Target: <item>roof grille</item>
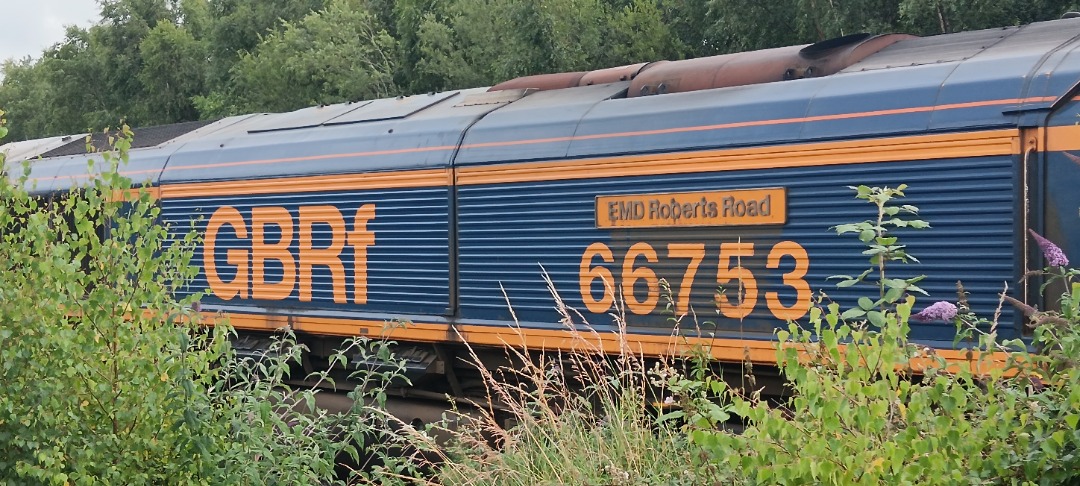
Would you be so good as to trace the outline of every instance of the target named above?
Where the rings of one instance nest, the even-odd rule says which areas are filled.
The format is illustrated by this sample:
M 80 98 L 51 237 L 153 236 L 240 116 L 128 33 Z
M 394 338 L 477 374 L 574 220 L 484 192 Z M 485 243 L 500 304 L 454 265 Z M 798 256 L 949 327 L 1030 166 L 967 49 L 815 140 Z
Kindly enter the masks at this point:
M 205 121 L 197 121 L 143 128 L 133 130 L 134 135 L 132 149 L 146 148 L 156 146 L 213 123 L 218 120 L 209 120 Z M 79 138 L 59 147 L 39 155 L 42 158 L 79 155 L 88 154 L 86 137 Z M 110 150 L 111 148 L 108 142 L 108 135 L 104 133 L 93 133 L 89 144 L 91 148 L 90 152 L 98 152 Z

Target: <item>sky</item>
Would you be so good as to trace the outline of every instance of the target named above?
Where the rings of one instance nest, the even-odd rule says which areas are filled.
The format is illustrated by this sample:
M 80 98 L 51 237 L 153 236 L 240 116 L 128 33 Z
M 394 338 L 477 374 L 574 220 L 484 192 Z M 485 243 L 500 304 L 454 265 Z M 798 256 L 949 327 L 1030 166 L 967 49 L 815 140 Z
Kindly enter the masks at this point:
M 26 56 L 39 57 L 43 50 L 63 40 L 66 25 L 90 26 L 99 16 L 100 10 L 97 0 L 0 0 L 0 62 L 10 58 L 20 59 Z

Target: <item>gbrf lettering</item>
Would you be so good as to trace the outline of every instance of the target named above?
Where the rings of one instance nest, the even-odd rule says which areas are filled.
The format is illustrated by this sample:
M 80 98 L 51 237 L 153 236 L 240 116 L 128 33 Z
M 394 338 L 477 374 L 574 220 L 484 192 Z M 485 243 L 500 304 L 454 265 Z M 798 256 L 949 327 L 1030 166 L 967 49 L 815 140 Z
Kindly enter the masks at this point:
M 352 290 L 352 303 L 367 304 L 368 247 L 375 245 L 375 234 L 367 226 L 375 217 L 375 204 L 364 204 L 351 216 L 351 227 L 338 209 L 329 205 L 301 206 L 296 217 L 283 207 L 253 207 L 248 220 L 235 207 L 225 206 L 217 209 L 211 217 L 206 228 L 203 261 L 208 283 L 213 294 L 224 301 L 233 299 L 282 300 L 289 298 L 299 286 L 299 300 L 306 303 L 312 301 L 312 276 L 314 267 L 319 266 L 329 269 L 335 303 L 343 304 L 348 302 L 347 290 Z M 236 273 L 232 280 L 224 281 L 219 274 L 217 266 L 217 252 L 218 234 L 224 226 L 229 226 L 242 243 L 240 248 L 231 248 L 225 251 L 225 263 L 236 268 Z M 331 227 L 331 240 L 326 247 L 316 248 L 313 243 L 313 227 L 318 224 Z M 346 270 L 340 254 L 345 246 L 353 248 L 353 288 L 346 289 Z M 267 282 L 265 272 L 267 260 L 276 262 L 283 267 L 283 278 L 277 282 Z M 276 226 L 281 232 L 276 240 L 266 238 L 266 226 Z

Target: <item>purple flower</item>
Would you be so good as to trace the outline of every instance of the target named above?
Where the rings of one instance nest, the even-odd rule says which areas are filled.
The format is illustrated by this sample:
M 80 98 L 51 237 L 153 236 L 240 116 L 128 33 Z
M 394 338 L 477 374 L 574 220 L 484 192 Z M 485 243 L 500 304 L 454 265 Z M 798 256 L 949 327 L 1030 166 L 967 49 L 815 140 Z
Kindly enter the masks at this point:
M 958 310 L 955 304 L 944 301 L 939 301 L 924 309 L 912 317 L 917 320 L 922 321 L 936 321 L 940 320 L 949 321 L 956 317 Z
M 1050 266 L 1069 266 L 1069 261 L 1063 251 L 1055 244 L 1032 230 L 1029 229 L 1029 232 L 1035 240 L 1043 253 L 1044 257 Z

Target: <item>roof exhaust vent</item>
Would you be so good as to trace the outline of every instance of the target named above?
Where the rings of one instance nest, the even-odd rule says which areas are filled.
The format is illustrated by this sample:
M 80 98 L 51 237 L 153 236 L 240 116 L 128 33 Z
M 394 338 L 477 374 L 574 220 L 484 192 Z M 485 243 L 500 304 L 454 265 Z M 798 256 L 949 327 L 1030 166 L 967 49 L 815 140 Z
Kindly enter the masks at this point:
M 874 35 L 861 33 L 841 37 L 803 46 L 793 46 L 677 61 L 660 64 L 641 73 L 632 82 L 628 93 L 629 97 L 681 92 L 773 82 L 831 75 L 894 43 L 916 37 L 903 34 Z

